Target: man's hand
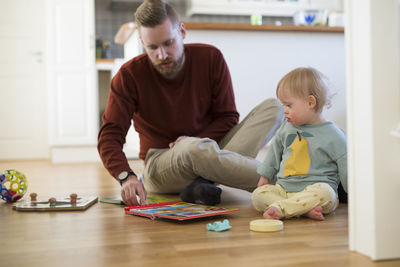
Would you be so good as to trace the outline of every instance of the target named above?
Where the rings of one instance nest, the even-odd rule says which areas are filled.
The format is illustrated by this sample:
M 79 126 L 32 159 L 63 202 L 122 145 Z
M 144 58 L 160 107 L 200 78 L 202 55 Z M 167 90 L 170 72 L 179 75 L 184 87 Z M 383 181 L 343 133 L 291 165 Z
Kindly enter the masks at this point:
M 264 177 L 265 176 L 261 176 L 257 185 L 257 187 L 263 186 L 264 185 L 269 184 L 269 182 L 268 178 Z
M 188 137 L 189 136 L 180 136 L 173 142 L 169 143 L 169 147 L 172 148 L 175 144 L 184 139 Z
M 123 182 L 121 190 L 121 196 L 125 204 L 129 206 L 144 205 L 146 202 L 146 198 L 147 194 L 142 182 L 138 180 L 137 176 L 131 175 L 127 180 Z M 138 203 L 136 195 L 140 196 L 140 203 Z

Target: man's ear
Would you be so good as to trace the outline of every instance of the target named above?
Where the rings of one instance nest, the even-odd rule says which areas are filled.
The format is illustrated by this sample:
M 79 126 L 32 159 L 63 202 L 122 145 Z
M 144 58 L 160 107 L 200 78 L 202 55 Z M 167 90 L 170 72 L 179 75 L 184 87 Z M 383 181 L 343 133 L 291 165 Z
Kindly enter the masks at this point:
M 185 38 L 186 34 L 186 29 L 184 23 L 181 22 L 179 25 L 179 32 L 181 33 L 182 39 L 183 40 Z
M 311 95 L 309 95 L 308 98 L 308 105 L 310 109 L 315 109 L 316 105 L 317 105 L 317 101 L 315 96 Z

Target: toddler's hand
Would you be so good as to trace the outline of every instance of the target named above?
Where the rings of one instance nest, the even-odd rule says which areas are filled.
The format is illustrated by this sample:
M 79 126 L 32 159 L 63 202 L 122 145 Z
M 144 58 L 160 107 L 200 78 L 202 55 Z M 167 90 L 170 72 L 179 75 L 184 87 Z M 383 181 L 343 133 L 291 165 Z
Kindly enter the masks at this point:
M 265 176 L 261 176 L 257 185 L 257 187 L 263 186 L 264 185 L 269 184 L 269 182 L 268 178 L 264 177 Z

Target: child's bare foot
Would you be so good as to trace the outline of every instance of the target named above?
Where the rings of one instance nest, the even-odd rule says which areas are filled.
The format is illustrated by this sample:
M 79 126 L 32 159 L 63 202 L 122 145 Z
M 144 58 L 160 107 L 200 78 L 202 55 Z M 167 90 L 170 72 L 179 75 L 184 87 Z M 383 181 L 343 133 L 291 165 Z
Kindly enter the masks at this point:
M 305 216 L 315 220 L 325 220 L 325 218 L 322 213 L 322 208 L 321 206 L 317 206 L 308 212 L 303 215 Z
M 281 218 L 281 215 L 277 208 L 272 206 L 272 207 L 269 208 L 264 212 L 263 217 L 267 219 L 271 219 L 278 220 Z

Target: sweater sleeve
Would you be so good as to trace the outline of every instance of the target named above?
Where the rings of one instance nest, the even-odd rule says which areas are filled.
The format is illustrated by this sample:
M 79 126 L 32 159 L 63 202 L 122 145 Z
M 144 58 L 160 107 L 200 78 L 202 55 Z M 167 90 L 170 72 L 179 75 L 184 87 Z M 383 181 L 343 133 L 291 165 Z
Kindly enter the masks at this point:
M 132 87 L 133 82 L 129 80 L 129 75 L 120 70 L 113 79 L 111 83 L 111 89 L 109 95 L 105 112 L 102 118 L 103 123 L 98 136 L 98 152 L 105 167 L 113 177 L 117 177 L 120 172 L 131 170 L 126 157 L 123 151 L 123 146 L 125 142 L 125 138 L 131 124 L 132 115 L 135 110 L 135 103 L 132 89 L 128 87 L 128 83 Z
M 345 154 L 337 160 L 338 174 L 344 190 L 345 190 L 346 194 L 348 192 L 348 188 L 347 173 L 347 153 Z
M 212 95 L 212 104 L 211 106 L 212 120 L 208 126 L 198 133 L 197 137 L 207 137 L 213 139 L 217 142 L 221 140 L 232 127 L 238 123 L 239 115 L 236 108 L 234 95 L 230 72 L 221 52 L 217 49 L 217 53 L 211 60 L 210 76 L 212 77 L 211 85 Z
M 284 127 L 285 123 L 279 128 L 276 134 L 272 140 L 270 147 L 268 149 L 266 157 L 263 163 L 257 168 L 257 173 L 269 179 L 269 182 L 273 184 L 276 182 L 276 175 L 279 171 L 280 168 L 280 164 L 282 160 L 283 147 L 282 138 L 282 128 Z

